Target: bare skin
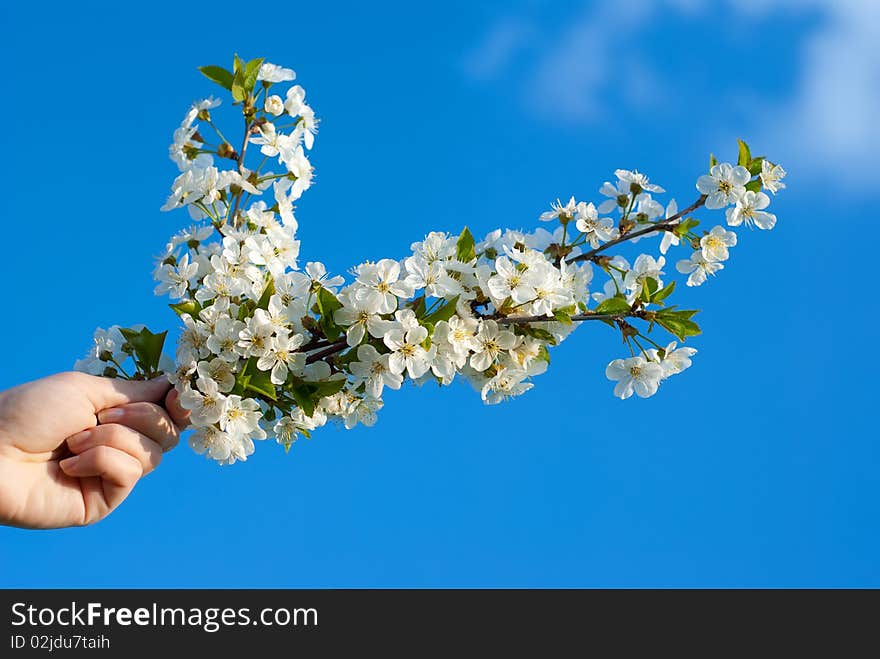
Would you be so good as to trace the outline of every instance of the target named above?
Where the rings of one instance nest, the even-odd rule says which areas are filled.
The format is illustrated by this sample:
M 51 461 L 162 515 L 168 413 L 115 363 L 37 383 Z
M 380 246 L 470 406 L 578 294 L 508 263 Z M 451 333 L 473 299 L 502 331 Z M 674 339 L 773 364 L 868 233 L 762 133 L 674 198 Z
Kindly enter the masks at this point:
M 50 376 L 0 392 L 0 524 L 41 529 L 88 525 L 103 519 L 125 499 L 139 480 L 158 466 L 163 454 L 177 444 L 181 428 L 186 427 L 188 413 L 179 406 L 176 393 L 163 377 L 148 382 L 117 380 L 70 372 Z

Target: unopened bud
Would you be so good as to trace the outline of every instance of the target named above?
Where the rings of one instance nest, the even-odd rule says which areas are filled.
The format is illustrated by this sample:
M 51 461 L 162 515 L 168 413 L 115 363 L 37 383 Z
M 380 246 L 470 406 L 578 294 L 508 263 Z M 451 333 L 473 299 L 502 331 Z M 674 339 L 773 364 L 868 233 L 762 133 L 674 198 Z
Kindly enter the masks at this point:
M 218 148 L 217 153 L 219 157 L 223 158 L 227 158 L 237 160 L 238 157 L 233 147 L 227 142 L 223 142 Z
M 638 329 L 627 323 L 623 321 L 619 321 L 618 324 L 623 336 L 628 338 L 631 337 L 637 337 L 639 333 Z

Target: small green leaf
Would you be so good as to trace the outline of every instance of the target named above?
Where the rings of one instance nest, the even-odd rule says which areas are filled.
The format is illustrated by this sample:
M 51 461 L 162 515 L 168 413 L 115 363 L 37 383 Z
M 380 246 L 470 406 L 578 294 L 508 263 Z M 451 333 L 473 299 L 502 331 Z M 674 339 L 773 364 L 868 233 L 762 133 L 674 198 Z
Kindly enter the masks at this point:
M 738 165 L 748 167 L 752 159 L 749 147 L 743 140 L 738 140 L 739 149 L 738 158 Z
M 426 311 L 425 296 L 423 295 L 409 303 L 416 317 L 420 318 L 424 317 Z
M 688 336 L 700 335 L 701 330 L 697 324 L 690 320 L 699 310 L 678 310 L 672 307 L 656 311 L 655 322 L 684 342 Z
M 244 86 L 245 92 L 249 94 L 252 93 L 255 86 L 257 77 L 264 59 L 265 58 L 257 58 L 250 61 L 245 65 L 244 82 Z
M 761 179 L 757 179 L 750 181 L 745 185 L 745 190 L 755 192 L 760 192 L 762 188 L 762 184 Z
M 319 323 L 323 331 L 326 338 L 331 341 L 335 340 L 341 333 L 341 329 L 335 322 L 333 317 L 336 310 L 340 309 L 343 305 L 339 301 L 334 294 L 322 286 L 318 291 L 316 297 L 316 303 L 320 316 Z
M 128 328 L 121 328 L 121 332 L 134 351 L 135 362 L 138 368 L 145 376 L 152 377 L 158 373 L 158 366 L 167 332 L 155 334 L 144 328 L 138 331 Z
M 549 364 L 550 362 L 550 355 L 548 350 L 545 345 L 541 345 L 538 352 L 537 359 L 542 360 Z
M 709 164 L 710 168 L 713 167 L 718 164 L 717 158 L 713 155 L 715 154 L 710 153 L 710 160 Z
M 221 66 L 210 65 L 206 66 L 198 67 L 198 70 L 206 77 L 210 80 L 218 84 L 225 89 L 230 90 L 232 89 L 233 79 L 233 74 Z
M 557 342 L 553 334 L 546 330 L 528 325 L 522 325 L 518 328 L 525 334 L 541 341 L 543 341 L 552 345 L 557 345 Z
M 749 172 L 754 176 L 759 174 L 762 170 L 762 164 L 765 158 L 762 156 L 760 157 L 753 158 L 748 167 Z
M 231 89 L 233 99 L 238 102 L 244 101 L 247 95 L 244 84 L 245 66 L 237 54 L 234 57 L 234 71 Z
M 257 308 L 262 309 L 268 309 L 269 302 L 271 298 L 275 293 L 274 281 L 271 276 L 267 275 L 268 279 L 263 293 L 257 303 Z
M 668 284 L 662 289 L 653 294 L 650 301 L 653 303 L 658 304 L 668 297 L 674 290 L 675 286 L 675 281 L 673 281 Z
M 631 311 L 631 306 L 623 296 L 619 296 L 615 296 L 604 300 L 596 307 L 595 312 L 599 314 L 623 314 Z
M 202 308 L 198 302 L 194 300 L 189 300 L 178 303 L 172 303 L 167 305 L 179 315 L 187 314 L 193 317 L 197 317 Z
M 476 259 L 475 246 L 475 241 L 473 236 L 467 227 L 465 227 L 458 238 L 457 245 L 457 259 L 462 262 L 469 263 L 475 259 Z
M 673 231 L 676 236 L 681 237 L 685 236 L 689 231 L 699 225 L 699 221 L 694 218 L 687 218 L 676 225 Z
M 564 310 L 560 309 L 554 311 L 554 318 L 559 322 L 566 325 L 571 325 L 572 323 L 571 315 Z
M 276 400 L 276 390 L 275 386 L 271 381 L 270 371 L 261 371 L 255 368 L 250 374 L 249 379 L 244 386 L 245 391 L 252 391 L 264 395 L 272 400 Z
M 647 277 L 644 282 L 642 288 L 640 295 L 641 299 L 649 303 L 653 295 L 659 289 L 659 284 L 657 280 L 651 277 Z
M 455 315 L 457 302 L 460 296 L 456 296 L 451 299 L 424 318 L 423 321 L 430 324 L 435 325 L 442 320 L 447 321 Z

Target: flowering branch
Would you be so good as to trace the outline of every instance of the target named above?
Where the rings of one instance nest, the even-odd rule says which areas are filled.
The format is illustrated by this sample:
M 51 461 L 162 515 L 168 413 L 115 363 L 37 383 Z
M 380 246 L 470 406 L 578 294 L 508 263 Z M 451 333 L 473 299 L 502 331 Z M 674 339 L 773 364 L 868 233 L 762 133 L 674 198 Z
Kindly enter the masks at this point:
M 495 229 L 478 242 L 466 227 L 457 235 L 435 231 L 413 244 L 406 258 L 361 263 L 352 269 L 353 281 L 328 274 L 323 264 L 311 260 L 301 269 L 294 204 L 312 185 L 313 170 L 306 154 L 313 146 L 318 122 L 301 85 L 289 86 L 283 98 L 272 90 L 295 79 L 295 72 L 257 59 L 246 62 L 235 56 L 232 71 L 216 66 L 201 67 L 201 73 L 230 93 L 245 122 L 241 149 L 235 152 L 211 116 L 221 101 L 209 97 L 192 106 L 175 132 L 169 154 L 180 170 L 163 210 L 186 208 L 196 223 L 172 236 L 155 269 L 156 293 L 169 296 L 183 327 L 172 359 L 162 353 L 166 333 L 155 334 L 142 327 L 97 330 L 92 349 L 76 368 L 109 377 L 146 378 L 165 371 L 180 393 L 181 404 L 192 412 L 191 447 L 225 465 L 246 459 L 254 450 L 254 441 L 272 437 L 286 447 L 334 419 L 348 428 L 374 423 L 386 389 L 399 390 L 404 382 L 450 384 L 460 377 L 470 382 L 490 405 L 524 393 L 549 366 L 549 351 L 568 337 L 578 323 L 599 320 L 620 334 L 630 356 L 611 361 L 606 370 L 618 398 L 653 396 L 662 381 L 688 368 L 697 350 L 677 344 L 701 333 L 693 311 L 670 304 L 677 284 L 666 276 L 666 253 L 675 246 L 689 251 L 674 266 L 690 286 L 700 286 L 724 268 L 737 234 L 720 225 L 698 234 L 694 211 L 724 209 L 726 226 L 772 229 L 777 217 L 766 210 L 772 195 L 784 188 L 785 171 L 740 143 L 736 164 L 711 161 L 709 171 L 695 181 L 700 197 L 681 212 L 673 199 L 664 206 L 654 197 L 665 191 L 640 172 L 620 169 L 599 190 L 604 202 L 558 201 L 538 219 L 553 225 L 530 232 Z M 639 253 L 631 264 L 623 255 L 603 255 L 609 249 L 662 233 L 657 255 Z M 204 121 L 222 140 L 216 149 L 206 145 L 195 121 Z M 249 144 L 260 150 L 260 162 L 247 166 Z M 213 158 L 236 161 L 236 168 L 219 170 Z M 658 328 L 676 340 L 659 342 L 653 337 Z M 594 281 L 594 268 L 606 277 L 601 286 Z
M 602 252 L 621 243 L 660 231 L 672 231 L 676 225 L 677 221 L 683 217 L 702 207 L 705 203 L 707 197 L 704 193 L 696 201 L 686 208 L 678 212 L 662 221 L 655 223 L 637 231 L 624 233 L 619 237 L 573 258 L 568 260 L 568 263 L 574 263 L 594 260 L 597 255 Z

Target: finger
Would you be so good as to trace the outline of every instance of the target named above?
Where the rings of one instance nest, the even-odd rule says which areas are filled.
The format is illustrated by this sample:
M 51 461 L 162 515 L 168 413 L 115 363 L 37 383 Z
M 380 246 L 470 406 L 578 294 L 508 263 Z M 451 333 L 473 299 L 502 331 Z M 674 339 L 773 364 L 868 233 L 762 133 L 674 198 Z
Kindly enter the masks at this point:
M 83 490 L 86 508 L 86 522 L 94 521 L 103 517 L 122 502 L 131 491 L 142 474 L 141 464 L 138 460 L 125 452 L 108 446 L 100 445 L 87 450 L 80 454 L 59 462 L 61 469 L 69 476 L 77 478 L 99 477 L 101 487 L 91 487 Z
M 161 462 L 163 450 L 161 446 L 147 436 L 127 426 L 116 424 L 104 424 L 69 437 L 66 444 L 74 454 L 81 454 L 88 450 L 97 446 L 106 446 L 120 450 L 135 458 L 140 462 L 143 475 L 150 473 Z
M 175 425 L 181 430 L 187 427 L 190 421 L 190 411 L 185 409 L 181 406 L 179 393 L 176 388 L 172 388 L 165 397 L 165 408 Z
M 146 381 L 117 379 L 95 376 L 77 372 L 72 372 L 57 375 L 52 377 L 68 379 L 78 390 L 82 392 L 91 403 L 95 413 L 104 409 L 141 401 L 155 402 L 162 401 L 170 385 L 166 377 L 162 376 Z
M 161 446 L 164 451 L 168 451 L 177 445 L 179 438 L 179 430 L 169 416 L 165 409 L 155 403 L 145 402 L 137 402 L 100 411 L 97 416 L 100 424 L 120 424 L 136 430 Z

